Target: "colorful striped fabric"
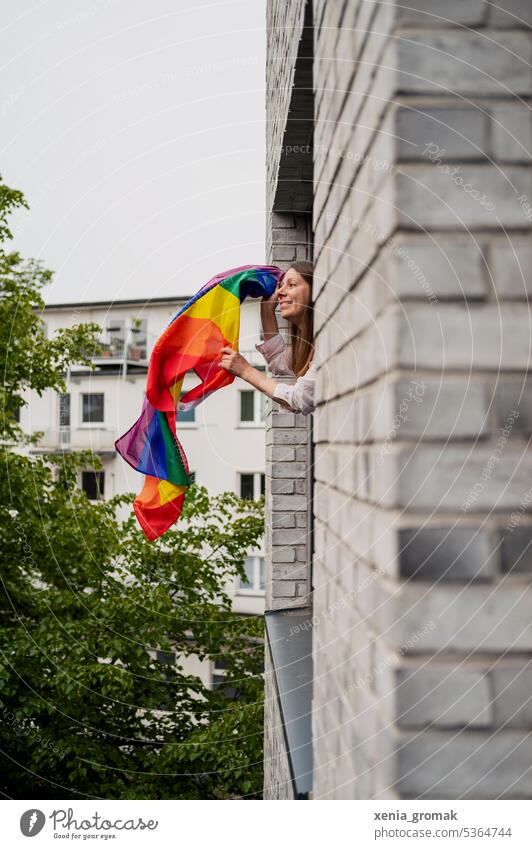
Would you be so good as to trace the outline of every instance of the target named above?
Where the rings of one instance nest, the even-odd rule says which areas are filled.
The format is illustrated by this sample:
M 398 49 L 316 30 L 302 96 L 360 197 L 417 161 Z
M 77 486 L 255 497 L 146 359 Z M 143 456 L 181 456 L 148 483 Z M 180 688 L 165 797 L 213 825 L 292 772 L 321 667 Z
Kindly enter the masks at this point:
M 134 501 L 134 511 L 145 534 L 150 540 L 155 540 L 171 527 L 181 514 L 186 492 L 190 484 L 187 458 L 176 434 L 179 412 L 192 409 L 214 391 L 233 382 L 234 376 L 218 365 L 221 348 L 227 345 L 238 351 L 241 304 L 246 297 L 270 297 L 284 272 L 275 266 L 255 266 L 249 265 L 232 269 L 214 277 L 182 307 L 156 342 L 150 358 L 145 399 L 140 417 L 130 429 L 115 442 L 116 450 L 132 467 L 146 476 L 143 489 Z M 180 398 L 184 375 L 192 369 L 200 379 L 200 383 Z

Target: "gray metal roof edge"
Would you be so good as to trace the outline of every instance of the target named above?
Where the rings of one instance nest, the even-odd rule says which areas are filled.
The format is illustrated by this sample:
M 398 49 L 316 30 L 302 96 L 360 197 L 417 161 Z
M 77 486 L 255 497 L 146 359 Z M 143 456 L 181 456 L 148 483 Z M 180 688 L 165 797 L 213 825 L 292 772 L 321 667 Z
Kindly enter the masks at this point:
M 135 306 L 140 305 L 144 305 L 148 306 L 152 304 L 158 305 L 167 304 L 175 304 L 182 301 L 185 302 L 190 299 L 191 295 L 182 295 L 173 297 L 145 298 L 134 299 L 116 300 L 69 302 L 45 303 L 44 308 L 45 311 L 53 309 L 64 309 L 83 308 L 87 309 L 98 308 L 109 306 L 115 306 L 122 307 L 130 305 Z
M 268 625 L 270 619 L 288 618 L 290 614 L 303 614 L 307 615 L 312 612 L 308 606 L 302 606 L 283 609 L 269 609 L 265 611 L 266 634 L 272 660 L 273 671 L 277 700 L 281 717 L 283 729 L 283 734 L 291 781 L 294 794 L 295 800 L 309 800 L 309 793 L 312 788 L 312 774 L 309 782 L 310 786 L 308 790 L 301 792 L 298 786 L 301 780 L 295 773 L 293 759 L 293 755 L 289 739 L 285 721 L 286 707 L 283 703 L 286 699 L 286 695 L 281 695 L 277 670 L 274 653 L 270 637 L 270 631 Z M 310 743 L 312 746 L 312 737 L 310 737 Z

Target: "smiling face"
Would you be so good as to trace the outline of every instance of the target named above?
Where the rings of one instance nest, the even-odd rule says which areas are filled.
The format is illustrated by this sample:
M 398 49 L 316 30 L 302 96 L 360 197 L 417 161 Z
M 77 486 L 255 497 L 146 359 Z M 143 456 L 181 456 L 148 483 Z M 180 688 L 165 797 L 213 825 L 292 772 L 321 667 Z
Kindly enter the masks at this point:
M 305 316 L 307 312 L 307 308 L 310 303 L 311 295 L 311 287 L 301 275 L 294 269 L 290 267 L 280 281 L 278 292 L 278 298 L 280 310 L 282 317 L 294 324 L 299 324 Z

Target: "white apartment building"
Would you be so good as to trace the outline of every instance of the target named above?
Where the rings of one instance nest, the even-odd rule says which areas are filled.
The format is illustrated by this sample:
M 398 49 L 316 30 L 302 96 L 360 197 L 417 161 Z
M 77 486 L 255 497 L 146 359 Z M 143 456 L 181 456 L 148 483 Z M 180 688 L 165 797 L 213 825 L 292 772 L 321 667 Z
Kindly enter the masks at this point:
M 154 342 L 187 299 L 156 298 L 149 301 L 142 300 L 54 304 L 46 307 L 43 316 L 48 336 L 52 336 L 56 330 L 84 322 L 96 322 L 101 328 L 101 350 L 93 362 L 94 368 L 72 367 L 66 379 L 67 391 L 63 396 L 48 390 L 41 398 L 34 392 L 27 393 L 27 406 L 21 411 L 21 425 L 27 433 L 44 432 L 38 448 L 60 452 L 89 449 L 102 460 L 102 472 L 89 467 L 80 473 L 79 485 L 91 499 L 107 498 L 119 493 L 140 491 L 144 479 L 115 452 L 114 443 L 139 417 L 144 396 L 148 361 Z M 178 432 L 196 482 L 206 487 L 211 495 L 231 490 L 245 497 L 258 498 L 264 489 L 264 396 L 236 377 L 232 384 L 219 390 L 186 415 L 180 414 Z M 250 552 L 246 562 L 247 582 L 237 579 L 231 587 L 234 613 L 261 615 L 264 611 L 264 558 L 261 548 Z M 249 299 L 241 307 L 240 351 L 257 367 L 264 368 L 264 360 L 253 346 L 262 339 L 259 302 Z M 199 664 L 189 671 L 214 684 L 223 677 L 223 671 Z M 183 392 L 199 382 L 193 373 L 184 377 Z

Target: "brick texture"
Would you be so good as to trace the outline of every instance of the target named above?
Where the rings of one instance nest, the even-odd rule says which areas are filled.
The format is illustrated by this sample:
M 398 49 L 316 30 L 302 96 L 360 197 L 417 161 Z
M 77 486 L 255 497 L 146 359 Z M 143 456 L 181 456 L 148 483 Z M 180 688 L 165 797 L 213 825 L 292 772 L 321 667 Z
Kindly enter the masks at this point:
M 496 11 L 478 0 L 440 4 L 427 0 L 404 7 L 388 4 L 323 2 L 315 19 L 315 186 L 313 212 L 317 286 L 316 301 L 317 348 L 321 355 L 316 418 L 314 604 L 317 678 L 314 707 L 315 746 L 314 798 L 376 798 L 531 797 L 525 731 L 532 729 L 527 691 L 532 644 L 530 625 L 530 480 L 532 456 L 527 447 L 531 419 L 525 379 L 529 358 L 530 225 L 532 125 L 528 111 L 514 96 L 531 94 L 529 8 L 503 2 Z M 492 98 L 478 106 L 468 95 Z M 493 27 L 489 48 L 482 29 Z
M 293 261 L 312 258 L 312 81 L 310 56 L 313 31 L 308 29 L 310 7 L 303 3 L 286 3 L 276 0 L 268 3 L 267 122 L 267 261 L 287 269 Z M 288 413 L 273 401 L 266 403 L 266 607 L 271 610 L 306 607 L 310 612 L 311 598 L 312 422 L 309 416 Z M 266 675 L 265 756 L 264 797 L 270 799 L 293 798 L 292 786 L 288 780 L 288 762 L 272 674 Z M 286 323 L 277 315 L 280 332 L 285 333 Z M 282 382 L 291 383 L 290 379 L 283 375 Z
M 264 715 L 265 735 L 264 780 L 264 799 L 294 799 L 290 770 L 285 747 L 283 727 L 278 705 L 270 651 L 266 645 L 265 654 L 265 685 L 266 691 Z
M 303 585 L 313 618 L 313 799 L 378 799 L 531 798 L 532 540 L 532 410 L 529 379 L 532 269 L 532 123 L 526 100 L 532 95 L 531 6 L 523 0 L 503 0 L 495 5 L 476 0 L 415 0 L 408 4 L 313 0 L 313 187 L 309 207 L 300 206 L 301 191 L 284 183 L 287 174 L 304 184 L 307 172 L 282 158 L 297 105 L 297 84 L 307 4 L 300 0 L 269 0 L 269 21 L 290 22 L 290 33 L 269 32 L 268 134 L 281 153 L 268 152 L 268 235 L 271 257 L 284 264 L 306 254 L 311 240 L 315 264 L 314 313 L 319 367 L 311 449 L 297 443 L 303 423 L 270 418 L 268 504 L 272 606 L 297 605 Z M 280 180 L 284 200 L 292 194 L 299 205 L 279 207 Z M 313 534 L 313 550 L 302 542 L 305 528 Z M 304 471 L 313 456 L 312 481 Z

